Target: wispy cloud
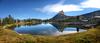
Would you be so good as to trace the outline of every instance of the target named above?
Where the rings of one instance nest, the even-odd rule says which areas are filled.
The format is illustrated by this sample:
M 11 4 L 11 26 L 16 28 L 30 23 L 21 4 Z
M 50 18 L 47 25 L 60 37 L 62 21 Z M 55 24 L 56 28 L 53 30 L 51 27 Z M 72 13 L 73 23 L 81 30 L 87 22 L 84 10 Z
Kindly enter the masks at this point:
M 100 4 L 99 6 L 100 2 L 99 0 L 87 0 L 83 2 L 82 1 L 79 5 L 71 4 L 64 4 L 65 2 L 65 0 L 61 0 L 60 2 L 53 4 L 45 5 L 45 6 L 41 8 L 37 8 L 36 10 L 43 12 L 50 13 L 54 12 L 58 12 L 62 10 L 65 12 L 80 11 L 84 10 L 84 8 L 100 8 Z
M 83 8 L 100 8 L 100 0 L 87 0 L 85 1 L 81 3 L 80 3 Z

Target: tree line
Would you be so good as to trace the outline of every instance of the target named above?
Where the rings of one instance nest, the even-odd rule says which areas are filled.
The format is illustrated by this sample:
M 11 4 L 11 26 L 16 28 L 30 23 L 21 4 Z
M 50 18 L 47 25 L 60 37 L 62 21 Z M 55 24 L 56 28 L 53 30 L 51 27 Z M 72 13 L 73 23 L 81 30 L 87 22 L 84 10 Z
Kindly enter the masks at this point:
M 4 18 L 0 18 L 0 25 L 11 24 L 15 23 L 15 22 L 14 18 L 10 15 L 8 15 L 8 16 Z
M 0 25 L 12 24 L 14 23 L 25 22 L 23 23 L 28 22 L 41 22 L 41 20 L 39 19 L 22 19 L 24 20 L 15 19 L 10 15 L 8 15 L 8 16 L 4 18 L 0 18 Z

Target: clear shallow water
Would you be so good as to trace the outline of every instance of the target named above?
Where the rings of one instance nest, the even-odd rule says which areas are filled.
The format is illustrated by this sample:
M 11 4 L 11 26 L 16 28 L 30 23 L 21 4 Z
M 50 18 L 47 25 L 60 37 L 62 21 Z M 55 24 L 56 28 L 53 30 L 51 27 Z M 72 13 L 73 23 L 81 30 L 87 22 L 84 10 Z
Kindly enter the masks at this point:
M 86 30 L 79 28 L 70 26 L 70 27 L 67 26 L 66 28 L 66 25 L 53 24 L 45 23 L 41 23 L 43 24 L 31 25 L 26 25 L 18 27 L 15 27 L 14 30 L 15 31 L 20 34 L 26 34 L 39 35 L 49 35 L 54 36 L 61 35 L 74 33 L 86 31 Z

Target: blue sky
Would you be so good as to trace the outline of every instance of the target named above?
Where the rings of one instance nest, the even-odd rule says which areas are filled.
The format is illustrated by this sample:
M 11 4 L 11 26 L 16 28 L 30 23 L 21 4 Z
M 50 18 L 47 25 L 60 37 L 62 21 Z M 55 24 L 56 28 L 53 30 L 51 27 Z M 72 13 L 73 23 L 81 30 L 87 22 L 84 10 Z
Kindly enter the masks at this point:
M 16 19 L 26 19 L 30 18 L 41 19 L 48 19 L 52 17 L 58 13 L 59 11 L 63 10 L 65 13 L 65 15 L 70 16 L 75 16 L 87 13 L 92 12 L 98 10 L 100 10 L 100 1 L 98 0 L 0 0 L 0 18 L 3 18 L 9 15 L 10 14 L 11 15 Z

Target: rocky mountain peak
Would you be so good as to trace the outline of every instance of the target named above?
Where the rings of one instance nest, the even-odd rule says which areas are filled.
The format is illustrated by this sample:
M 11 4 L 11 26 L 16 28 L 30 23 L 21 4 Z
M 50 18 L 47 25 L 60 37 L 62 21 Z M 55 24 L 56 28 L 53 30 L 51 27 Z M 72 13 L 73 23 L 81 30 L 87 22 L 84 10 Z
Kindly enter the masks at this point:
M 53 20 L 63 20 L 67 18 L 66 14 L 65 16 L 63 11 L 64 10 L 60 11 L 52 18 L 50 19 Z
M 61 12 L 60 10 L 58 14 L 63 15 L 64 15 L 64 13 L 62 9 Z

